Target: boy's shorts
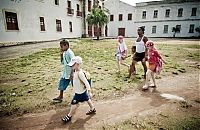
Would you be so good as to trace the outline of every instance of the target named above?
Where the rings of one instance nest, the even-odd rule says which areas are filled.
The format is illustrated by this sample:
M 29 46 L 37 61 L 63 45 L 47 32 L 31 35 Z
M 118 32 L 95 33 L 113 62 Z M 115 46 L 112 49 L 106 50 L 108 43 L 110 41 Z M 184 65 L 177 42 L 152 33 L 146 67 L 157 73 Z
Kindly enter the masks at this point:
M 90 99 L 88 94 L 86 90 L 84 93 L 80 94 L 75 93 L 75 94 L 71 102 L 72 105 L 78 104 L 80 102 L 88 101 Z
M 61 78 L 59 82 L 59 85 L 58 90 L 64 90 L 62 91 L 67 90 L 65 89 L 69 86 L 70 82 L 70 79 Z

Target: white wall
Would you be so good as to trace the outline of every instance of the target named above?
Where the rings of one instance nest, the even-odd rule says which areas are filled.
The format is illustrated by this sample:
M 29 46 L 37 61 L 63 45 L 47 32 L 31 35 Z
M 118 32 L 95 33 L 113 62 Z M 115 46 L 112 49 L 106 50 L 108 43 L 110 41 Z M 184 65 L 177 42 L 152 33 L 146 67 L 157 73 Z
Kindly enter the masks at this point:
M 136 7 L 136 13 L 135 13 L 137 18 L 135 22 L 136 27 L 143 26 L 145 26 L 145 35 L 149 36 L 150 37 L 171 37 L 173 36 L 172 27 L 174 27 L 177 25 L 181 25 L 181 29 L 180 33 L 177 33 L 176 37 L 187 37 L 198 36 L 198 34 L 195 30 L 194 33 L 189 33 L 190 24 L 194 24 L 195 26 L 195 28 L 199 26 L 200 26 L 200 2 L 188 2 L 186 3 L 181 3 L 165 4 L 145 5 L 144 3 L 142 4 L 137 4 Z M 183 8 L 183 17 L 177 17 L 178 15 L 178 10 L 179 8 Z M 191 16 L 192 8 L 197 8 L 197 15 L 195 16 Z M 168 34 L 165 34 L 163 33 L 164 25 L 168 25 Z M 165 15 L 165 13 L 166 9 L 170 9 L 170 17 L 166 18 Z M 152 34 L 152 26 L 157 26 L 157 32 L 156 34 Z M 153 18 L 153 16 L 154 10 L 158 10 L 158 18 Z M 142 19 L 142 12 L 145 11 L 147 12 L 146 19 Z M 146 6 L 141 6 L 144 5 Z
M 82 29 L 82 18 L 76 16 L 76 8 L 77 10 L 76 4 L 79 4 L 80 6 L 81 7 L 80 2 L 79 0 L 74 0 L 70 3 L 72 3 L 72 7 L 74 10 L 74 15 L 70 16 L 67 13 L 67 1 L 59 0 L 59 5 L 55 5 L 53 0 L 45 0 L 41 2 L 34 0 L 23 0 L 19 2 L 14 2 L 10 0 L 1 0 L 0 5 L 0 42 L 13 42 L 34 41 L 54 40 L 57 39 L 64 38 L 81 37 Z M 19 30 L 16 31 L 6 30 L 5 18 L 4 11 L 8 11 L 17 13 L 18 22 Z M 40 31 L 40 26 L 39 17 L 44 17 L 46 31 Z M 57 32 L 56 29 L 56 19 L 57 19 L 61 20 L 62 28 L 62 32 Z M 73 32 L 69 32 L 69 21 L 71 21 L 73 26 Z
M 135 7 L 132 6 L 118 0 L 109 0 L 105 1 L 105 6 L 108 10 L 109 8 L 110 15 L 114 15 L 114 21 L 110 21 L 109 20 L 108 27 L 108 36 L 113 37 L 119 36 L 118 35 L 118 28 L 125 28 L 125 37 L 131 37 L 136 36 L 136 31 L 134 23 L 135 18 L 134 15 L 135 11 Z M 130 21 L 128 21 L 128 14 L 131 13 L 132 15 L 132 20 Z M 119 21 L 119 14 L 123 14 L 123 20 L 121 21 Z M 109 19 L 110 20 L 110 16 Z

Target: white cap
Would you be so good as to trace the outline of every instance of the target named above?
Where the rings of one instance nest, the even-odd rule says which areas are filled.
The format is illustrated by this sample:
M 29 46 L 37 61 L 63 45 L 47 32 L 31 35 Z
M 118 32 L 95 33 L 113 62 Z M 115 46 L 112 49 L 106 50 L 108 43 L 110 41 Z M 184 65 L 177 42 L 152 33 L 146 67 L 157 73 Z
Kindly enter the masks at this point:
M 75 63 L 82 64 L 82 58 L 79 56 L 75 56 L 75 58 L 74 56 L 68 65 L 70 66 L 73 66 Z

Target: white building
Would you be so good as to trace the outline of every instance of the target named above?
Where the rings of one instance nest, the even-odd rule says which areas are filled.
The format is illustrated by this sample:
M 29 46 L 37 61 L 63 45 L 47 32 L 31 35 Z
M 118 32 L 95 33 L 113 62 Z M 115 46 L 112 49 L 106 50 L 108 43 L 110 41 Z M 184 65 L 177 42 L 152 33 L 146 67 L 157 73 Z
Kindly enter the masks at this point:
M 131 37 L 135 36 L 136 29 L 135 26 L 134 22 L 135 20 L 135 7 L 123 2 L 119 0 L 106 0 L 104 4 L 107 9 L 109 9 L 109 23 L 107 24 L 108 32 L 107 32 L 109 37 L 115 37 L 119 35 L 122 35 L 126 37 Z
M 105 2 L 105 7 L 109 9 L 110 11 L 110 21 L 108 24 L 108 36 L 115 37 L 121 34 L 126 36 L 127 37 L 136 37 L 137 35 L 137 27 L 144 26 L 145 28 L 145 34 L 149 37 L 173 37 L 172 27 L 176 27 L 180 28 L 180 32 L 176 33 L 176 37 L 197 37 L 199 34 L 194 29 L 200 26 L 200 1 L 198 0 L 173 0 L 155 1 L 149 2 L 137 3 L 135 7 L 124 3 L 119 0 L 108 0 L 106 1 Z M 132 20 L 127 20 L 128 14 L 132 14 Z M 123 20 L 119 20 L 120 15 L 123 16 Z
M 143 26 L 145 27 L 145 34 L 149 37 L 172 37 L 174 33 L 173 33 L 171 28 L 176 27 L 180 28 L 180 32 L 176 34 L 176 37 L 197 37 L 199 34 L 194 29 L 200 26 L 200 1 L 198 0 L 166 0 L 164 1 L 147 2 L 141 3 L 137 3 L 136 6 L 135 17 L 136 17 L 135 21 L 135 25 L 136 27 Z
M 109 10 L 110 13 L 109 18 L 110 22 L 106 26 L 101 28 L 101 36 L 115 37 L 118 35 L 123 35 L 126 37 L 137 37 L 137 27 L 141 26 L 145 26 L 145 34 L 149 37 L 173 37 L 172 27 L 177 27 L 181 28 L 180 33 L 177 33 L 176 37 L 194 37 L 199 35 L 195 30 L 195 28 L 200 26 L 200 4 L 199 0 L 168 0 L 157 2 L 150 2 L 138 3 L 135 7 L 127 4 L 118 0 L 106 0 L 104 5 L 102 0 L 0 0 L 0 43 L 9 42 L 18 42 L 41 41 L 57 40 L 63 38 L 75 38 L 83 36 L 83 35 L 92 37 L 96 35 L 96 28 L 88 26 L 87 21 L 84 25 L 84 20 L 83 14 L 84 10 L 86 15 L 92 10 L 93 5 L 97 5 L 101 8 L 105 8 Z M 85 1 L 85 6 L 83 6 L 83 1 Z M 85 7 L 85 10 L 82 8 Z
M 40 41 L 44 41 L 55 40 L 63 38 L 74 38 L 81 37 L 85 33 L 88 35 L 88 31 L 94 36 L 94 29 L 88 30 L 87 22 L 85 27 L 86 31 L 84 32 L 83 21 L 83 0 L 1 0 L 0 3 L 0 42 L 17 42 Z M 102 6 L 102 2 L 95 0 L 85 0 L 86 4 L 85 8 L 86 16 L 92 10 L 93 4 L 98 3 L 99 6 Z

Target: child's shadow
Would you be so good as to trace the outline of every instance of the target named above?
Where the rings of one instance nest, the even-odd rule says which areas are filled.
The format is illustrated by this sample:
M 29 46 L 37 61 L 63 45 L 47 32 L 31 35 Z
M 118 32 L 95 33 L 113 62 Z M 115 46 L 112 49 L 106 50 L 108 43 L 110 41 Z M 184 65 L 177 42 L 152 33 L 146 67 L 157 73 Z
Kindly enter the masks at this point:
M 78 118 L 75 122 L 71 123 L 70 122 L 68 129 L 70 130 L 74 130 L 72 129 L 76 130 L 80 129 L 81 130 L 85 130 L 84 125 L 88 120 L 91 120 L 89 119 L 95 115 L 89 115 L 91 116 L 87 116 L 84 120 L 83 118 Z

